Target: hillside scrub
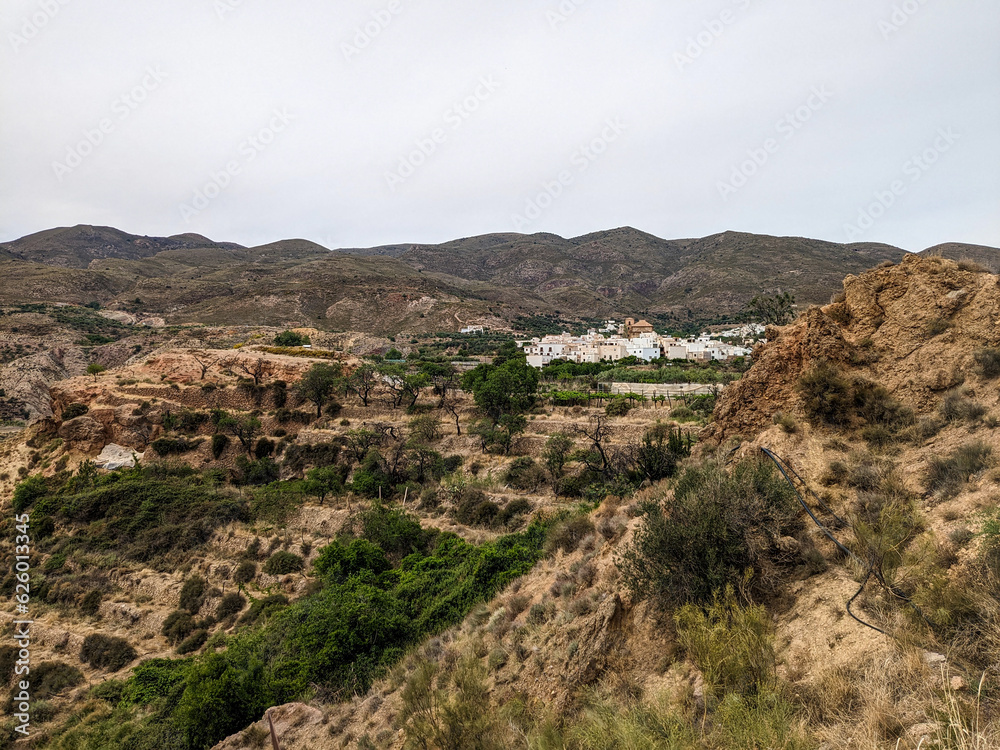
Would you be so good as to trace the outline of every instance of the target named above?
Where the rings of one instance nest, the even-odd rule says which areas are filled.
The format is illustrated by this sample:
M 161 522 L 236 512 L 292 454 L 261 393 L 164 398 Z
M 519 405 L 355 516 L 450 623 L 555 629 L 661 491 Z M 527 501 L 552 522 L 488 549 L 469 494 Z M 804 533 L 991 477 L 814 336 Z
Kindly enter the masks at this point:
M 687 468 L 674 485 L 672 498 L 665 494 L 641 504 L 641 523 L 632 543 L 617 559 L 624 583 L 637 599 L 649 599 L 657 606 L 664 609 L 690 603 L 707 603 L 728 585 L 739 585 L 749 570 L 751 577 L 746 589 L 757 597 L 765 597 L 774 592 L 778 582 L 778 564 L 774 545 L 778 538 L 800 530 L 799 508 L 792 490 L 770 464 L 759 458 L 744 458 L 730 470 L 712 461 Z
M 226 650 L 179 661 L 152 659 L 137 666 L 107 718 L 85 729 L 69 728 L 58 744 L 80 748 L 121 747 L 151 748 L 158 747 L 207 748 L 258 719 L 268 707 L 299 699 L 312 685 L 330 700 L 366 691 L 373 680 L 403 656 L 407 648 L 429 633 L 437 632 L 461 620 L 470 609 L 531 568 L 541 555 L 547 527 L 536 521 L 526 531 L 475 547 L 452 534 L 430 534 L 396 508 L 382 509 L 367 527 L 372 533 L 321 551 L 317 571 L 322 583 L 321 590 L 294 603 L 276 607 L 256 624 L 228 639 Z M 396 551 L 396 567 L 388 567 L 389 549 Z M 412 550 L 398 561 L 398 550 Z
M 234 499 L 203 483 L 203 479 L 197 475 L 157 476 L 157 468 L 138 467 L 100 476 L 83 472 L 64 480 L 31 478 L 22 483 L 15 492 L 15 505 L 30 511 L 39 524 L 47 517 L 76 527 L 88 527 L 88 534 L 62 538 L 56 544 L 63 550 L 77 549 L 96 552 L 113 548 L 126 559 L 165 565 L 170 553 L 187 551 L 206 543 L 216 528 L 230 522 L 251 520 L 247 503 Z

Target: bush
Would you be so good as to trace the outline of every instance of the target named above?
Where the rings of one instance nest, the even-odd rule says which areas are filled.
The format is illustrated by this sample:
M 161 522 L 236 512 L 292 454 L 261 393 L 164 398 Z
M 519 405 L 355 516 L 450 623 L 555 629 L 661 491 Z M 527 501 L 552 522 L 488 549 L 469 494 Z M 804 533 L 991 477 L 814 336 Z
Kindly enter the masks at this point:
M 211 439 L 211 448 L 212 454 L 215 459 L 219 459 L 229 445 L 230 441 L 229 436 L 219 433 L 215 433 Z
M 235 615 L 240 613 L 246 604 L 246 599 L 238 593 L 231 593 L 224 596 L 218 606 L 215 615 L 218 620 L 224 620 Z
M 80 609 L 83 614 L 91 616 L 96 616 L 99 612 L 100 605 L 102 600 L 102 595 L 100 590 L 94 589 L 84 596 L 80 603 Z
M 797 423 L 792 415 L 778 410 L 773 416 L 772 422 L 781 428 L 786 434 L 793 434 L 797 431 L 798 427 Z
M 287 447 L 284 453 L 282 465 L 285 471 L 297 475 L 312 467 L 325 467 L 335 464 L 340 453 L 342 446 L 333 442 L 310 444 L 293 444 Z
M 44 478 L 40 475 L 33 475 L 28 477 L 18 484 L 15 488 L 12 501 L 14 513 L 22 513 L 26 510 L 37 500 L 48 494 L 49 490 Z
M 549 606 L 539 603 L 531 606 L 526 619 L 527 624 L 532 625 L 539 625 L 545 623 L 549 616 Z
M 266 457 L 256 460 L 251 460 L 242 455 L 237 458 L 236 464 L 237 468 L 237 475 L 234 479 L 234 484 L 246 486 L 263 486 L 277 481 L 280 477 L 280 467 L 272 458 Z
M 486 497 L 482 491 L 473 489 L 464 491 L 454 511 L 454 517 L 460 523 L 470 526 L 490 527 L 495 524 L 500 513 L 499 505 Z
M 632 406 L 625 398 L 617 398 L 608 403 L 605 408 L 606 415 L 610 417 L 623 417 L 628 415 L 632 408 Z
M 63 410 L 62 417 L 62 421 L 68 421 L 80 416 L 82 416 L 88 413 L 89 409 L 86 405 L 79 403 L 71 403 Z
M 958 388 L 947 393 L 943 399 L 939 411 L 940 415 L 948 422 L 954 422 L 967 421 L 972 422 L 981 419 L 986 413 L 986 408 L 968 397 L 968 392 L 963 388 Z
M 233 581 L 238 584 L 245 584 L 250 582 L 256 577 L 257 571 L 257 564 L 248 560 L 240 563 L 237 567 L 233 574 Z
M 174 610 L 165 620 L 161 629 L 161 633 L 171 645 L 177 644 L 189 635 L 195 628 L 194 620 L 191 614 L 183 610 Z
M 974 358 L 977 374 L 986 379 L 994 379 L 1000 376 L 1000 349 L 994 348 L 985 348 L 974 352 Z
M 206 587 L 206 583 L 205 579 L 198 575 L 194 575 L 185 581 L 180 592 L 179 603 L 180 609 L 188 611 L 193 615 L 197 614 L 200 610 L 203 603 Z
M 545 470 L 529 457 L 519 457 L 513 461 L 506 471 L 504 478 L 505 483 L 516 489 L 527 491 L 533 491 L 545 483 L 547 479 Z
M 350 577 L 365 571 L 378 575 L 392 568 L 391 564 L 383 550 L 365 539 L 355 539 L 346 545 L 338 540 L 323 548 L 314 564 L 315 571 L 326 580 L 337 583 L 346 582 Z
M 697 414 L 692 409 L 685 405 L 681 405 L 676 407 L 670 411 L 670 418 L 677 421 L 689 421 L 697 418 Z
M 799 529 L 799 507 L 793 491 L 771 465 L 758 458 L 741 460 L 729 473 L 720 465 L 711 462 L 687 469 L 677 482 L 672 500 L 648 500 L 640 506 L 643 519 L 631 545 L 616 560 L 626 586 L 640 599 L 650 599 L 661 608 L 691 603 L 707 603 L 728 584 L 740 585 L 747 570 L 751 571 L 750 592 L 763 596 L 774 590 L 777 578 L 775 540 Z
M 952 496 L 958 493 L 964 483 L 974 475 L 991 465 L 992 449 L 989 445 L 978 441 L 958 447 L 946 457 L 931 456 L 925 480 L 925 488 L 931 492 L 939 492 L 946 496 Z
M 127 641 L 121 638 L 106 636 L 102 634 L 93 634 L 86 637 L 82 646 L 80 654 L 80 659 L 94 668 L 107 670 L 113 672 L 121 669 L 137 659 L 137 654 Z
M 545 548 L 546 554 L 554 554 L 558 549 L 568 554 L 576 550 L 583 539 L 595 531 L 595 527 L 588 517 L 583 515 L 576 515 L 560 522 L 553 526 L 548 535 Z
M 50 661 L 31 666 L 30 680 L 32 700 L 46 699 L 60 693 L 69 688 L 79 685 L 84 679 L 83 673 L 77 668 L 59 661 Z
M 261 459 L 273 455 L 275 448 L 275 442 L 262 436 L 256 443 L 254 447 L 254 454 L 257 459 Z
M 272 555 L 266 562 L 263 569 L 264 573 L 271 575 L 284 575 L 300 571 L 304 569 L 304 561 L 300 556 L 290 552 L 284 551 L 279 551 Z
M 162 457 L 174 454 L 182 454 L 195 449 L 201 444 L 201 440 L 194 440 L 190 441 L 183 438 L 174 438 L 164 437 L 156 440 L 152 443 L 152 447 L 155 452 Z
M 827 362 L 821 362 L 814 368 L 803 375 L 799 381 L 799 388 L 804 400 L 804 407 L 807 418 L 814 423 L 823 423 L 833 426 L 844 426 L 850 423 L 852 412 L 852 397 L 850 384 L 833 365 Z
M 183 655 L 196 651 L 202 647 L 208 639 L 209 634 L 206 629 L 198 629 L 180 643 L 176 649 L 177 653 Z
M 274 341 L 274 345 L 282 347 L 300 347 L 310 343 L 310 338 L 306 336 L 290 330 L 287 330 L 275 336 Z

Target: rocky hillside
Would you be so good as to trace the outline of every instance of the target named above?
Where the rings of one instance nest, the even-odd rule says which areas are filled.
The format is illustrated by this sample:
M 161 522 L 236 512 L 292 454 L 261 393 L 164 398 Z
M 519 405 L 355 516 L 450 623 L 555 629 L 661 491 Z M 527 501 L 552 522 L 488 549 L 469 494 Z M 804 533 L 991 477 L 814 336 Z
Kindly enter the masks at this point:
M 478 401 L 449 382 L 416 381 L 409 409 L 397 393 L 416 370 L 388 371 L 367 404 L 355 390 L 318 411 L 298 385 L 319 364 L 357 374 L 365 361 L 342 354 L 350 342 L 314 330 L 314 351 L 276 350 L 253 340 L 172 337 L 95 375 L 70 378 L 51 389 L 51 417 L 4 441 L 0 494 L 30 514 L 37 533 L 33 580 L 34 657 L 42 669 L 33 713 L 34 747 L 83 750 L 111 747 L 252 749 L 268 747 L 271 720 L 283 750 L 315 748 L 871 748 L 994 747 L 1000 740 L 996 664 L 1000 662 L 1000 399 L 1000 278 L 946 259 L 913 257 L 847 278 L 835 302 L 807 310 L 794 324 L 772 331 L 745 377 L 724 391 L 708 425 L 687 406 L 559 406 L 546 397 L 525 408 L 517 437 L 504 449 L 485 411 L 516 390 L 508 378 Z M 799 475 L 813 520 L 760 448 L 771 450 Z M 111 444 L 141 465 L 113 472 L 91 466 Z M 683 437 L 700 429 L 693 453 Z M 11 552 L 11 521 L 0 545 Z
M 781 238 L 729 232 L 701 239 L 664 240 L 628 227 L 567 239 L 548 234 L 498 234 L 462 239 L 436 246 L 412 245 L 332 251 L 305 240 L 288 240 L 250 249 L 193 235 L 164 238 L 137 237 L 111 228 L 80 226 L 42 232 L 0 245 L 0 297 L 9 302 L 44 302 L 99 303 L 107 308 L 175 323 L 301 325 L 384 334 L 457 330 L 469 322 L 503 329 L 521 318 L 538 315 L 571 321 L 642 315 L 669 326 L 733 317 L 758 293 L 792 292 L 802 305 L 826 303 L 845 275 L 859 273 L 886 260 L 899 261 L 905 251 L 876 243 L 845 245 L 799 238 Z M 957 257 L 989 255 L 990 249 L 951 245 L 941 251 Z

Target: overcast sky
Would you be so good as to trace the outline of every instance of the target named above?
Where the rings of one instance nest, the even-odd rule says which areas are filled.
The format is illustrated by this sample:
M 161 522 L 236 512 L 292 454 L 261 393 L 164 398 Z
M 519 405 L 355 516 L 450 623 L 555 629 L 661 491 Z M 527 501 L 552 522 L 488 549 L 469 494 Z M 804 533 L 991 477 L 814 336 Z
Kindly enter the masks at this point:
M 98 223 L 149 236 L 193 232 L 248 245 L 301 236 L 333 248 L 444 240 L 492 232 L 552 232 L 566 237 L 627 225 L 667 238 L 696 237 L 727 230 L 827 239 L 887 242 L 914 251 L 949 240 L 1000 246 L 1000 4 L 993 0 L 490 0 L 386 0 L 339 2 L 312 0 L 7 0 L 0 11 L 0 241 L 56 226 Z

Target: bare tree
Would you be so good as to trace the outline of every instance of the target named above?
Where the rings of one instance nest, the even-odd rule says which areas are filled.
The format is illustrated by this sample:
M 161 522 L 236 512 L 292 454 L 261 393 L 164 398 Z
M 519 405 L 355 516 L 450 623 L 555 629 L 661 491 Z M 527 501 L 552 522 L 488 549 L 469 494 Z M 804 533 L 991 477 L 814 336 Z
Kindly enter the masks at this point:
M 189 353 L 199 366 L 201 371 L 200 380 L 204 380 L 208 371 L 215 363 L 219 361 L 218 357 L 212 356 L 206 352 L 200 351 L 194 351 Z

